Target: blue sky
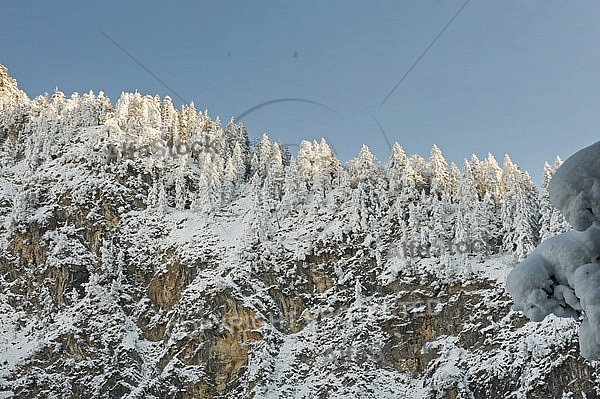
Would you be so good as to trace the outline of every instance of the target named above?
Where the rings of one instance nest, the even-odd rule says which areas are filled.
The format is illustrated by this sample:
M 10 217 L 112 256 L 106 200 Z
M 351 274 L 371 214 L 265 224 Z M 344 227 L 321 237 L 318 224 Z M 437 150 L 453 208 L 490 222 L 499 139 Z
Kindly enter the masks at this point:
M 381 1 L 371 4 L 356 1 L 132 2 L 3 2 L 0 6 L 0 60 L 30 97 L 59 88 L 66 93 L 103 90 L 115 103 L 121 91 L 138 91 L 144 94 L 170 95 L 177 103 L 193 101 L 198 109 L 208 109 L 210 115 L 228 119 L 262 103 L 289 97 L 317 102 L 338 112 L 307 102 L 279 102 L 259 109 L 243 118 L 252 140 L 264 133 L 285 144 L 326 137 L 343 162 L 355 156 L 363 143 L 369 146 L 381 162 L 386 160 L 389 152 L 386 141 L 367 108 L 379 122 L 391 141 L 397 141 L 409 152 L 428 156 L 432 144 L 439 145 L 447 159 L 461 165 L 463 158 L 492 152 L 500 161 L 506 152 L 539 183 L 544 160 L 553 160 L 556 153 L 564 157 L 598 140 L 600 119 L 600 2 L 587 1 L 493 1 L 471 0 L 400 85 L 381 106 L 383 100 L 466 1 Z M 101 30 L 178 94 L 171 92 L 101 33 Z

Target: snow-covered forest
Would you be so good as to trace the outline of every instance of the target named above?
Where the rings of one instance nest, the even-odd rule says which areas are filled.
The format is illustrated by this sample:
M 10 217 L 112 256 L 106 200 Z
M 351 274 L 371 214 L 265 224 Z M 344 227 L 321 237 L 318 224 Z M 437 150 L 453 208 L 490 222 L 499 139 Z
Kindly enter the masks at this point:
M 289 149 L 265 136 L 251 144 L 244 126 L 232 120 L 223 125 L 217 116 L 213 121 L 206 111 L 197 111 L 193 103 L 176 110 L 169 96 L 163 99 L 138 93 L 123 93 L 114 106 L 102 93 L 72 94 L 69 98 L 59 91 L 30 100 L 18 89 L 5 83 L 4 87 L 15 89 L 2 97 L 1 109 L 2 147 L 0 165 L 6 168 L 24 159 L 28 169 L 33 170 L 62 155 L 67 143 L 76 141 L 85 127 L 104 126 L 107 133 L 96 145 L 93 162 L 100 168 L 125 172 L 134 165 L 143 169 L 153 185 L 143 203 L 162 212 L 173 209 L 210 214 L 224 210 L 248 185 L 252 195 L 252 211 L 256 216 L 256 240 L 261 241 L 276 233 L 281 220 L 291 215 L 321 212 L 338 212 L 345 217 L 344 233 L 372 233 L 391 228 L 402 247 L 415 248 L 423 256 L 441 254 L 435 250 L 438 243 L 447 249 L 454 242 L 457 251 L 485 250 L 492 253 L 511 252 L 520 260 L 541 240 L 567 230 L 567 224 L 548 199 L 547 186 L 554 171 L 562 163 L 558 156 L 553 164 L 544 164 L 544 178 L 540 188 L 505 154 L 501 166 L 491 153 L 481 160 L 474 155 L 460 166 L 446 162 L 440 149 L 434 145 L 428 157 L 406 154 L 400 144 L 395 143 L 387 160 L 380 164 L 365 145 L 356 157 L 343 166 L 324 139 L 319 142 L 302 141 L 297 155 L 291 156 Z M 4 81 L 10 78 L 3 71 Z
M 227 124 L 190 104 L 177 109 L 171 99 L 126 92 L 114 103 L 101 93 L 41 95 L 30 100 L 0 64 L 0 397 L 261 398 L 363 397 L 368 398 L 598 398 L 597 365 L 578 356 L 577 321 L 548 317 L 541 323 L 531 323 L 510 308 L 511 302 L 504 287 L 505 276 L 543 240 L 571 229 L 550 201 L 548 185 L 561 160 L 544 165 L 544 178 L 539 186 L 506 155 L 500 164 L 491 154 L 449 165 L 435 145 L 427 157 L 406 154 L 401 145 L 395 143 L 387 160 L 377 161 L 365 145 L 348 163 L 339 160 L 326 141 L 302 142 L 296 154 L 265 135 L 251 142 L 244 126 L 230 119 Z

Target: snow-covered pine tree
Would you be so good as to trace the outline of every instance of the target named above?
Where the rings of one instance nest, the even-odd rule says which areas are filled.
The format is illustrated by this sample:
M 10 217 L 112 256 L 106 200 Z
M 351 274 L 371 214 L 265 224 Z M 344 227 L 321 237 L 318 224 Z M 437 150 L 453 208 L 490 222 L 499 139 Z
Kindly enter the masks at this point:
M 188 199 L 189 195 L 187 184 L 187 180 L 186 173 L 188 168 L 187 161 L 187 155 L 183 155 L 179 160 L 179 164 L 175 172 L 175 208 L 178 210 L 184 210 L 187 206 Z
M 193 102 L 188 105 L 183 104 L 178 121 L 178 135 L 176 139 L 180 142 L 187 143 L 189 139 L 193 133 L 193 126 L 195 126 L 197 117 L 197 112 L 194 106 Z
M 54 93 L 50 98 L 48 105 L 48 110 L 55 120 L 60 120 L 64 110 L 66 106 L 66 99 L 64 93 L 57 88 L 56 88 Z
M 461 173 L 457 184 L 456 195 L 456 207 L 454 229 L 454 243 L 457 245 L 468 245 L 474 239 L 473 234 L 473 230 L 481 223 L 478 219 L 479 215 L 477 211 L 479 206 L 476 177 L 473 174 L 473 163 L 465 159 Z
M 502 240 L 502 231 L 501 210 L 503 201 L 504 191 L 502 175 L 502 170 L 495 158 L 490 152 L 481 165 L 483 192 L 482 204 L 485 220 L 489 220 L 489 225 L 487 228 L 489 236 L 488 239 L 488 245 L 492 250 L 496 251 L 500 248 Z
M 332 190 L 335 185 L 339 184 L 341 165 L 334 153 L 331 150 L 324 138 L 318 143 L 314 143 L 313 147 L 314 151 L 312 153 L 313 157 L 312 164 L 313 175 L 311 184 L 316 206 L 321 206 L 324 202 L 326 195 Z
M 449 194 L 449 184 L 448 165 L 439 148 L 435 144 L 431 150 L 429 161 L 427 167 L 430 180 L 430 194 L 434 196 L 438 199 L 445 197 Z
M 507 154 L 504 159 L 503 172 L 503 177 L 504 197 L 501 212 L 503 239 L 503 249 L 508 252 L 514 254 L 518 260 L 523 259 L 528 253 L 534 249 L 538 242 L 538 238 L 539 228 L 538 224 L 539 218 L 539 204 L 537 191 L 528 174 L 520 171 L 517 166 L 513 163 Z
M 289 166 L 285 170 L 285 175 L 283 191 L 283 195 L 281 203 L 281 210 L 284 217 L 290 214 L 301 214 L 303 211 L 303 207 L 306 206 L 308 198 L 308 189 L 306 181 L 304 177 L 300 172 L 297 159 L 293 158 L 292 159 Z
M 198 192 L 194 208 L 202 213 L 212 213 L 216 208 L 220 207 L 223 196 L 223 182 L 224 166 L 223 159 L 216 154 L 210 151 L 205 151 L 200 153 L 200 157 L 198 161 L 198 166 L 200 170 L 197 182 Z
M 436 196 L 431 197 L 429 229 L 429 236 L 428 241 L 432 247 L 431 252 L 432 256 L 441 256 L 443 252 L 445 252 L 450 242 L 452 241 L 454 233 L 453 220 L 452 220 L 454 208 L 450 201 L 449 197 L 446 196 L 439 199 Z
M 168 146 L 171 147 L 177 137 L 180 137 L 179 130 L 179 115 L 177 111 L 173 105 L 171 97 L 166 96 L 164 97 L 161 109 L 161 114 L 163 134 L 163 139 L 166 141 Z
M 146 205 L 147 209 L 150 209 L 157 208 L 158 204 L 158 199 L 159 189 L 157 181 L 153 181 L 149 188 L 148 193 L 146 200 Z
M 544 240 L 548 238 L 570 230 L 571 230 L 571 227 L 565 219 L 561 212 L 551 203 L 548 191 L 548 185 L 555 171 L 560 165 L 562 162 L 558 156 L 553 167 L 546 161 L 544 165 L 544 171 L 540 194 L 540 219 L 539 223 L 540 229 L 540 240 Z
M 432 203 L 434 197 L 422 190 L 420 195 L 420 199 L 416 208 L 419 212 L 417 216 L 419 223 L 418 231 L 414 232 L 414 236 L 423 248 L 427 248 L 425 256 L 431 256 L 431 247 L 433 243 L 429 240 L 433 234 L 432 230 L 433 226 L 432 211 Z
M 156 132 L 160 127 L 160 115 L 158 122 L 155 121 L 156 115 L 152 112 L 153 108 L 154 98 L 150 96 L 142 96 L 139 92 L 132 93 L 122 92 L 118 100 L 114 112 L 108 114 L 104 119 L 108 119 L 107 123 L 112 126 L 118 126 L 119 130 L 132 136 L 128 139 L 136 139 L 140 145 L 148 140 L 148 136 L 153 134 L 159 137 Z
M 479 203 L 479 212 L 481 216 L 480 220 L 481 222 L 475 232 L 476 241 L 471 244 L 475 252 L 485 252 L 496 253 L 499 251 L 502 244 L 502 226 L 500 216 L 500 208 L 496 202 L 492 194 L 489 191 L 484 194 L 484 198 Z
M 450 166 L 449 183 L 449 190 L 452 204 L 457 202 L 456 197 L 456 193 L 458 182 L 460 178 L 460 171 L 459 169 L 453 161 Z
M 127 131 L 128 124 L 128 120 L 127 120 L 129 112 L 130 93 L 122 92 L 116 104 L 115 108 L 114 117 L 114 121 L 120 130 L 124 132 Z
M 166 213 L 168 209 L 168 202 L 167 195 L 164 183 L 163 183 L 162 179 L 160 179 L 158 185 L 157 207 L 157 208 L 160 213 Z
M 147 119 L 145 128 L 148 130 L 144 132 L 150 144 L 154 141 L 162 138 L 162 134 L 161 130 L 163 125 L 161 111 L 162 113 L 162 106 L 160 97 L 157 95 L 153 97 L 151 96 L 144 96 L 144 106 L 146 107 L 146 111 Z
M 260 243 L 270 238 L 272 233 L 272 227 L 269 206 L 264 197 L 264 192 L 262 188 L 262 178 L 256 173 L 252 175 L 250 184 L 251 186 L 251 204 L 250 213 L 252 216 L 250 226 L 253 231 L 256 242 Z
M 252 206 L 251 210 L 254 215 L 253 227 L 256 231 L 256 235 L 259 242 L 266 238 L 271 236 L 275 230 L 272 220 L 272 218 L 279 228 L 279 215 L 281 200 L 283 193 L 283 182 L 285 174 L 281 151 L 281 147 L 277 144 L 271 142 L 265 133 L 260 142 L 254 149 L 251 162 L 251 174 Z
M 140 93 L 136 92 L 130 95 L 130 99 L 128 113 L 126 117 L 127 123 L 127 133 L 136 137 L 144 137 L 148 118 L 148 111 L 143 98 Z
M 23 150 L 27 167 L 33 170 L 47 160 L 58 155 L 61 151 L 62 145 L 56 145 L 59 141 L 64 144 L 68 141 L 73 133 L 73 129 L 66 128 L 66 121 L 60 116 L 67 106 L 66 101 L 62 92 L 56 90 L 50 101 L 41 101 L 42 107 L 33 107 L 28 121 L 24 127 L 24 140 L 25 145 Z
M 296 162 L 299 174 L 304 180 L 308 190 L 311 191 L 315 172 L 313 166 L 317 144 L 306 140 L 301 140 L 300 146 Z
M 422 183 L 422 177 L 413 169 L 413 164 L 407 156 L 402 148 L 399 144 L 395 143 L 392 149 L 392 152 L 388 161 L 387 174 L 389 185 L 388 197 L 390 201 L 390 217 L 399 224 L 404 224 L 408 221 L 409 205 L 419 200 L 420 194 L 418 187 L 419 182 Z
M 228 149 L 228 153 L 231 154 L 232 153 L 236 143 L 238 144 L 245 164 L 248 165 L 249 160 L 250 148 L 249 140 L 247 132 L 243 124 L 236 124 L 232 117 L 224 130 L 224 141 L 226 144 Z
M 401 243 L 402 247 L 406 249 L 406 256 L 410 258 L 421 257 L 427 257 L 431 256 L 431 248 L 432 244 L 429 240 L 431 233 L 429 224 L 430 220 L 431 197 L 422 190 L 419 196 L 419 200 L 408 204 L 408 217 L 405 229 L 402 232 Z
M 94 123 L 91 126 L 104 124 L 106 121 L 112 114 L 114 110 L 109 98 L 105 96 L 104 92 L 100 91 L 94 100 L 94 104 L 90 113 Z
M 354 217 L 350 218 L 353 223 L 352 229 L 356 231 L 372 231 L 377 229 L 379 217 L 385 209 L 387 185 L 383 171 L 376 163 L 375 158 L 366 145 L 363 145 L 357 157 L 349 162 L 347 168 L 350 180 L 350 186 L 353 190 L 352 197 L 352 204 Z
M 246 165 L 239 142 L 235 142 L 232 154 L 227 160 L 225 166 L 223 188 L 223 203 L 227 204 L 235 199 L 237 196 L 239 188 L 244 181 L 246 173 Z
M 452 237 L 453 232 L 447 221 L 449 217 L 451 200 L 451 194 L 450 177 L 447 163 L 438 147 L 434 145 L 431 151 L 428 167 L 430 182 L 430 205 L 429 214 L 430 214 L 428 242 L 434 247 L 433 255 L 440 255 L 441 251 Z
M 489 192 L 492 199 L 498 207 L 501 205 L 503 193 L 502 178 L 502 170 L 495 158 L 490 152 L 481 165 L 482 183 L 482 193 Z
M 280 144 L 281 148 L 282 158 L 284 166 L 289 166 L 292 158 L 292 154 L 288 145 L 286 145 Z
M 267 172 L 269 165 L 269 159 L 271 155 L 273 145 L 268 137 L 266 133 L 265 133 L 258 144 L 254 146 L 252 150 L 252 154 L 250 162 L 250 171 L 252 178 L 257 175 L 260 182 L 259 186 L 262 187 L 265 177 L 266 179 Z
M 486 190 L 485 181 L 485 174 L 483 162 L 473 153 L 469 161 L 471 172 L 474 178 L 476 185 L 478 199 L 482 199 L 484 194 Z
M 394 143 L 387 164 L 386 172 L 389 184 L 389 194 L 390 198 L 394 198 L 398 196 L 402 189 L 402 185 L 409 161 L 402 147 L 398 143 Z
M 408 215 L 408 202 L 402 199 L 407 181 L 406 173 L 409 166 L 409 161 L 403 149 L 398 143 L 394 143 L 385 170 L 388 183 L 388 222 L 398 241 L 396 245 L 401 246 L 403 237 L 407 235 L 406 231 Z M 411 191 L 416 192 L 416 188 L 412 187 Z
M 429 192 L 430 188 L 430 177 L 428 172 L 427 163 L 424 158 L 417 154 L 415 154 L 409 157 L 409 163 L 412 168 L 407 168 L 407 173 L 410 173 L 409 178 L 413 180 L 418 193 L 420 194 L 421 191 Z
M 268 154 L 264 154 L 265 168 L 265 176 L 262 188 L 268 203 L 268 207 L 271 212 L 276 212 L 279 206 L 281 198 L 283 194 L 283 182 L 285 174 L 281 149 L 281 145 L 275 144 L 270 146 L 270 150 Z

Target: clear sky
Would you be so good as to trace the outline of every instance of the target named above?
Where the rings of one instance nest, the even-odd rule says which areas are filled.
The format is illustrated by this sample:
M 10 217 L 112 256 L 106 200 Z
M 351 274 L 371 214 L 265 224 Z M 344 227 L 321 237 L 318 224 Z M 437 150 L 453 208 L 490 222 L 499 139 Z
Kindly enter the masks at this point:
M 0 2 L 0 60 L 31 98 L 58 88 L 66 93 L 103 90 L 115 103 L 121 91 L 138 91 L 144 94 L 170 95 L 177 104 L 193 101 L 197 107 L 225 120 L 271 100 L 294 98 L 317 102 L 336 111 L 308 102 L 277 102 L 258 109 L 242 118 L 252 140 L 266 133 L 285 144 L 326 137 L 343 162 L 355 156 L 364 142 L 382 162 L 388 158 L 389 146 L 369 110 L 392 142 L 398 141 L 409 154 L 418 153 L 427 158 L 432 145 L 437 143 L 448 160 L 459 164 L 473 153 L 484 158 L 489 151 L 501 161 L 506 152 L 539 183 L 544 160 L 552 161 L 556 153 L 564 157 L 598 140 L 600 111 L 600 1 L 471 0 L 388 99 L 381 103 L 462 6 L 466 0 L 428 0 L 370 2 L 338 1 L 136 2 L 107 0 L 100 2 L 50 1 Z M 106 37 L 104 33 L 175 92 L 174 94 Z

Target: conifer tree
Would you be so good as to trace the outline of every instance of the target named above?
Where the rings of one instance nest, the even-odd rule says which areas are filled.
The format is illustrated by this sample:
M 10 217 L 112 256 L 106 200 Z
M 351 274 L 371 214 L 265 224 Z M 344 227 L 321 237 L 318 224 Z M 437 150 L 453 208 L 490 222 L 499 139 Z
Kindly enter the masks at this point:
M 193 133 L 193 126 L 196 126 L 197 113 L 194 106 L 193 102 L 188 105 L 183 105 L 178 120 L 177 137 L 177 141 L 181 142 L 186 143 L 188 142 Z
M 427 164 L 425 160 L 419 155 L 416 154 L 409 157 L 409 163 L 411 167 L 407 169 L 407 176 L 413 181 L 418 193 L 422 191 L 429 192 L 430 188 L 430 177 L 427 168 Z
M 483 188 L 481 192 L 489 192 L 493 202 L 499 206 L 501 203 L 503 194 L 502 177 L 502 170 L 495 158 L 490 152 L 481 165 L 482 181 Z
M 187 155 L 183 155 L 179 160 L 179 164 L 176 170 L 175 179 L 175 208 L 179 210 L 184 210 L 187 204 L 189 195 L 188 191 L 186 174 L 187 170 Z
M 239 143 L 237 141 L 234 145 L 233 152 L 229 158 L 227 159 L 224 173 L 223 196 L 224 203 L 228 203 L 234 200 L 237 195 L 238 191 L 244 180 L 246 173 L 246 167 L 241 148 Z
M 431 151 L 428 168 L 430 179 L 430 193 L 434 196 L 439 199 L 448 195 L 449 191 L 449 184 L 448 165 L 438 147 L 434 145 Z
M 538 233 L 539 207 L 538 203 L 537 192 L 528 174 L 520 171 L 507 155 L 505 158 L 503 168 L 503 175 L 504 197 L 501 212 L 502 227 L 503 235 L 503 249 L 510 253 L 514 253 L 517 259 L 523 259 L 530 251 L 534 249 L 538 242 Z
M 548 238 L 570 230 L 571 230 L 571 226 L 566 221 L 561 213 L 550 201 L 548 190 L 548 185 L 555 171 L 560 165 L 562 162 L 558 156 L 553 167 L 545 161 L 544 172 L 540 194 L 540 219 L 539 223 L 540 227 L 540 240 L 544 240 Z
M 180 136 L 179 131 L 179 116 L 177 111 L 173 105 L 172 100 L 168 95 L 164 97 L 161 109 L 161 114 L 163 134 L 163 138 L 167 143 L 168 148 L 172 146 L 176 138 Z
M 456 165 L 456 164 L 452 162 L 450 166 L 449 189 L 450 196 L 451 198 L 451 202 L 453 203 L 457 202 L 456 197 L 456 193 L 458 182 L 460 178 L 460 173 L 459 169 Z
M 477 226 L 479 222 L 478 218 L 479 216 L 478 212 L 479 205 L 476 179 L 473 174 L 472 163 L 465 159 L 462 171 L 457 184 L 456 195 L 456 211 L 455 216 L 454 243 L 462 243 L 466 244 L 471 242 L 474 238 L 472 235 L 473 231 Z
M 326 196 L 339 181 L 341 167 L 340 163 L 335 155 L 331 150 L 324 138 L 323 138 L 320 143 L 314 143 L 312 155 L 313 155 L 312 166 L 313 172 L 311 185 L 314 193 L 314 197 L 317 201 L 317 205 L 323 202 Z
M 402 147 L 398 143 L 394 143 L 387 165 L 387 175 L 389 183 L 389 194 L 391 198 L 397 197 L 400 193 L 402 189 L 402 184 L 405 178 L 406 170 L 409 161 Z
M 383 172 L 379 166 L 375 163 L 375 158 L 366 145 L 363 145 L 359 153 L 358 157 L 350 161 L 348 167 L 348 173 L 350 180 L 350 186 L 353 190 L 352 197 L 352 204 L 355 216 L 353 219 L 354 227 L 357 231 L 364 231 L 377 229 L 378 223 L 378 218 L 382 213 L 382 208 L 386 201 L 385 192 L 387 188 Z
M 281 208 L 284 216 L 289 214 L 298 213 L 302 213 L 303 207 L 307 204 L 308 196 L 308 189 L 306 181 L 304 177 L 300 172 L 297 159 L 292 158 L 289 165 L 286 169 L 283 191 L 282 203 Z

